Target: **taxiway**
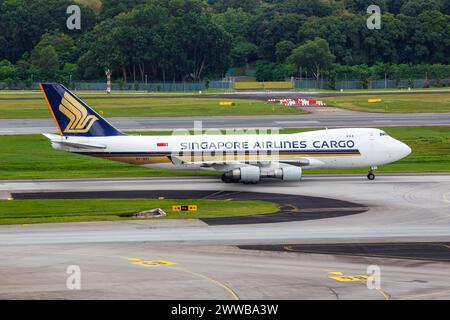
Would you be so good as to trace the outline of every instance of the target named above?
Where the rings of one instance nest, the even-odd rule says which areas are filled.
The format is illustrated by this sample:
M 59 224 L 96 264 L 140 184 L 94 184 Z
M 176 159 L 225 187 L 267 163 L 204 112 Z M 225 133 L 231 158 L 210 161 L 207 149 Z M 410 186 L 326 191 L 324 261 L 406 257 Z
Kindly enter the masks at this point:
M 193 129 L 196 122 L 200 121 L 203 129 L 254 128 L 324 128 L 347 127 L 375 127 L 398 126 L 447 126 L 450 122 L 450 113 L 389 114 L 356 112 L 336 108 L 324 107 L 322 108 L 308 108 L 312 113 L 303 115 L 273 116 L 268 115 L 258 116 L 229 116 L 175 117 L 133 118 L 117 117 L 108 119 L 114 126 L 123 131 L 172 131 L 178 129 Z M 0 134 L 4 135 L 21 134 L 35 134 L 55 132 L 56 128 L 53 121 L 50 117 L 46 119 L 0 119 Z
M 384 175 L 380 174 L 374 182 L 358 175 L 334 176 L 308 176 L 300 183 L 265 182 L 255 186 L 223 184 L 215 179 L 205 178 L 192 179 L 168 178 L 8 181 L 0 181 L 0 194 L 36 192 L 58 192 L 170 190 L 208 190 L 318 196 L 343 200 L 366 205 L 370 210 L 357 214 L 323 219 L 257 224 L 227 225 L 210 225 L 198 220 L 146 220 L 36 225 L 0 226 L 0 253 L 3 258 L 0 262 L 0 298 L 74 298 L 182 299 L 379 299 L 450 298 L 449 258 L 450 222 L 450 175 L 438 174 Z M 381 243 L 382 247 L 374 254 L 369 250 L 336 252 L 302 250 L 301 245 L 353 244 Z M 396 255 L 393 244 L 410 243 L 408 250 L 417 242 L 421 246 L 440 247 L 439 258 L 414 256 Z M 380 266 L 383 286 L 378 290 L 369 290 L 359 276 L 364 276 L 369 265 Z M 82 290 L 68 290 L 66 286 L 66 267 L 77 264 L 82 270 Z M 256 247 L 264 244 L 292 248 L 296 250 L 262 250 Z

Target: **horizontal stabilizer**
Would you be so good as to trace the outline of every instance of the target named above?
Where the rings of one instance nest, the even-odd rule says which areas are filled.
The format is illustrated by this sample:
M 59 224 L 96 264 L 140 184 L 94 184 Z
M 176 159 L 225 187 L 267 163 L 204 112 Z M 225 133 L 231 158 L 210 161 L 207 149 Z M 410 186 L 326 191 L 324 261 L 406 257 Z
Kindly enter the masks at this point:
M 84 149 L 93 149 L 91 148 L 98 149 L 106 149 L 106 146 L 95 144 L 91 144 L 79 143 L 64 141 L 51 141 L 53 142 L 68 146 L 69 147 Z
M 50 134 L 44 134 L 47 138 L 51 140 L 52 143 L 57 143 L 61 145 L 73 148 L 86 149 L 106 149 L 106 146 L 99 144 L 88 143 L 82 142 L 69 141 L 67 138 L 62 137 L 58 135 Z

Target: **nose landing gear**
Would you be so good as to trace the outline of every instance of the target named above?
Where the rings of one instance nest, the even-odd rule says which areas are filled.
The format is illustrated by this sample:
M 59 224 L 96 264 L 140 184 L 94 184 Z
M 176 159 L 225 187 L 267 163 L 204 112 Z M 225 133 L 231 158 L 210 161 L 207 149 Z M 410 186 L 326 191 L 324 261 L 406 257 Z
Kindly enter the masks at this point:
M 378 167 L 370 167 L 369 171 L 367 176 L 368 180 L 374 180 L 375 178 L 374 170 L 378 169 L 376 168 Z

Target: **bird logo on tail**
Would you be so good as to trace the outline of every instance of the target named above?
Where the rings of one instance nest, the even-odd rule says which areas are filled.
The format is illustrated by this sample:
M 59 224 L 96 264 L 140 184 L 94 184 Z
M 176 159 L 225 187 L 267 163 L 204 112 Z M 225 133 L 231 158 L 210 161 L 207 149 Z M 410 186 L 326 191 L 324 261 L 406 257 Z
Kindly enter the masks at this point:
M 88 110 L 69 94 L 66 91 L 62 100 L 59 106 L 59 111 L 63 113 L 70 121 L 67 125 L 63 132 L 66 133 L 85 133 L 89 131 L 92 126 L 98 119 L 95 115 L 88 115 Z

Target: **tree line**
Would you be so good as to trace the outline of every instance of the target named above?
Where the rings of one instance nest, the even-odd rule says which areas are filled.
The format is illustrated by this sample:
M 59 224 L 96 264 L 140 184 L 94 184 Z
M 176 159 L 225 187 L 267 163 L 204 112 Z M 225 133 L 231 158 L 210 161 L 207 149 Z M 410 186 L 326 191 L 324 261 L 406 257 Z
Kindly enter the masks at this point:
M 9 82 L 58 81 L 62 82 L 103 80 L 105 69 L 112 69 L 114 78 L 127 82 L 162 81 L 194 81 L 224 77 L 231 66 L 235 69 L 254 69 L 258 80 L 282 80 L 289 77 L 298 77 L 359 80 L 374 78 L 450 77 L 450 1 L 446 0 L 208 0 L 79 0 L 82 22 L 81 30 L 68 30 L 66 26 L 66 8 L 74 2 L 67 0 L 0 0 L 0 81 Z M 382 13 L 380 30 L 370 30 L 366 27 L 367 7 L 372 4 L 379 5 Z

